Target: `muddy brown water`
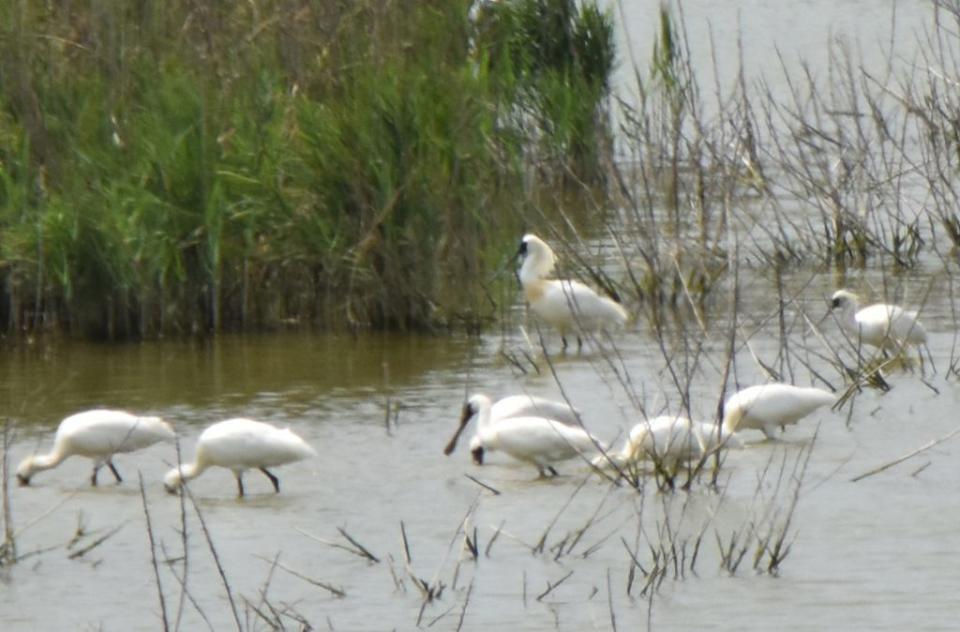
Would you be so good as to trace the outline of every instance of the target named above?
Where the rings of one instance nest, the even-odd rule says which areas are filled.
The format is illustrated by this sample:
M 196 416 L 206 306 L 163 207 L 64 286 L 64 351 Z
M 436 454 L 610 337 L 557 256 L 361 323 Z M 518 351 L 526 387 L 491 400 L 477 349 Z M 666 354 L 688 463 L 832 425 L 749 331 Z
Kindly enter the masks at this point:
M 257 472 L 247 473 L 248 498 L 237 500 L 231 473 L 214 469 L 191 483 L 244 627 L 266 629 L 252 608 L 294 613 L 319 627 L 347 630 L 413 629 L 423 602 L 412 576 L 445 586 L 442 595 L 423 609 L 421 624 L 447 629 L 495 626 L 521 630 L 612 629 L 611 610 L 619 628 L 691 629 L 787 625 L 791 629 L 947 629 L 956 612 L 956 552 L 960 549 L 955 458 L 960 444 L 948 441 L 897 467 L 854 484 L 851 478 L 954 430 L 960 386 L 944 374 L 954 340 L 952 309 L 943 291 L 923 311 L 939 373 L 925 377 L 937 393 L 915 371 L 891 375 L 891 392 L 863 391 L 851 411 L 817 413 L 772 443 L 748 435 L 747 448 L 729 454 L 721 478 L 722 494 L 701 487 L 671 494 L 612 487 L 576 462 L 562 464 L 556 480 L 535 480 L 535 470 L 494 453 L 484 467 L 473 466 L 463 448 L 445 458 L 441 448 L 454 429 L 465 392 L 560 394 L 541 356 L 541 373 L 522 374 L 500 354 L 524 348 L 521 313 L 507 338 L 287 335 L 223 338 L 208 344 L 157 343 L 115 346 L 63 345 L 0 355 L 0 381 L 16 431 L 10 461 L 47 447 L 59 418 L 78 409 L 107 405 L 160 414 L 176 424 L 186 454 L 204 425 L 229 416 L 246 415 L 292 428 L 318 449 L 319 458 L 281 468 L 282 494 Z M 137 476 L 142 475 L 161 563 L 160 574 L 171 622 L 181 613 L 181 629 L 236 628 L 227 594 L 194 510 L 188 508 L 187 598 L 181 603 L 182 542 L 180 500 L 162 491 L 162 476 L 177 456 L 170 445 L 116 458 L 126 482 L 88 486 L 89 462 L 77 457 L 11 491 L 18 550 L 26 559 L 3 571 L 0 611 L 4 629 L 159 629 L 162 624 Z M 639 418 L 611 366 L 630 377 L 634 391 L 652 412 L 678 409 L 679 397 L 644 318 L 616 339 L 622 366 L 594 348 L 555 357 L 556 375 L 594 433 L 612 441 Z M 794 490 L 795 464 L 815 440 L 788 540 L 792 548 L 777 578 L 752 570 L 752 548 L 735 575 L 721 569 L 718 538 L 727 542 L 734 531 L 763 530 L 783 516 Z M 676 580 L 672 572 L 653 595 L 639 596 L 640 577 L 627 593 L 631 562 L 624 542 L 651 568 L 650 548 L 668 523 L 690 556 L 694 537 L 704 533 L 694 572 Z M 765 335 L 769 295 L 758 282 L 746 293 L 743 308 L 755 353 L 771 362 L 778 348 L 773 335 Z M 709 364 L 723 359 L 719 340 L 692 386 L 693 413 L 707 419 L 716 404 L 720 376 Z M 789 311 L 821 315 L 831 279 L 799 274 L 788 281 L 802 299 Z M 381 559 L 373 563 L 319 540 L 347 545 L 339 526 Z M 747 385 L 762 377 L 745 348 L 738 355 L 738 381 Z M 461 528 L 467 515 L 466 530 L 480 540 L 480 561 L 466 559 Z M 68 556 L 116 528 L 117 532 L 77 560 Z M 337 598 L 302 577 L 342 589 L 347 596 Z M 553 521 L 543 554 L 530 551 Z M 385 420 L 386 401 L 401 405 L 388 427 Z M 596 515 L 577 543 L 557 544 L 586 525 Z M 495 496 L 466 477 L 467 473 L 502 492 Z M 823 335 L 839 344 L 839 332 L 827 322 Z M 408 538 L 411 562 L 405 564 L 401 522 Z M 794 345 L 818 345 L 795 330 Z M 809 372 L 797 365 L 798 381 L 810 383 Z M 839 385 L 835 371 L 813 362 Z M 86 533 L 71 548 L 79 523 Z M 539 600 L 549 585 L 568 578 Z
M 850 479 L 948 434 L 957 427 L 960 385 L 945 373 L 956 353 L 956 310 L 948 282 L 926 272 L 888 281 L 900 296 L 917 300 L 934 284 L 923 312 L 937 373 L 902 372 L 890 376 L 891 391 L 865 390 L 840 412 L 821 410 L 771 443 L 754 436 L 726 459 L 719 492 L 696 486 L 688 493 L 614 487 L 576 462 L 562 463 L 558 479 L 535 481 L 535 470 L 494 453 L 484 467 L 473 466 L 463 446 L 450 457 L 442 456 L 466 393 L 559 395 L 560 383 L 595 435 L 616 442 L 640 416 L 628 390 L 652 413 L 679 408 L 679 395 L 648 322 L 642 315 L 617 339 L 616 357 L 591 347 L 555 357 L 556 380 L 537 350 L 531 350 L 541 371 L 521 372 L 502 355 L 526 349 L 519 307 L 505 337 L 280 335 L 220 338 L 210 343 L 161 342 L 133 345 L 39 344 L 0 354 L 0 393 L 15 431 L 10 449 L 11 468 L 27 454 L 48 449 L 59 419 L 83 408 L 110 406 L 162 415 L 176 425 L 186 455 L 205 425 L 230 416 L 250 416 L 294 429 L 318 450 L 319 458 L 278 469 L 283 491 L 275 495 L 264 476 L 247 473 L 248 498 L 237 499 L 231 473 L 213 469 L 190 484 L 228 584 L 231 601 L 196 513 L 188 503 L 185 587 L 181 503 L 162 489 L 162 476 L 177 458 L 173 446 L 163 445 L 115 459 L 126 480 L 117 486 L 105 472 L 97 489 L 88 486 L 89 462 L 75 457 L 10 493 L 20 563 L 0 570 L 0 628 L 7 630 L 157 630 L 163 623 L 138 480 L 141 474 L 153 529 L 168 620 L 186 630 L 238 628 L 270 629 L 256 613 L 277 613 L 290 629 L 301 616 L 319 630 L 457 629 L 568 630 L 654 629 L 931 630 L 956 627 L 960 498 L 956 464 L 960 440 L 949 441 L 857 484 Z M 782 41 L 815 48 L 833 28 L 880 34 L 890 24 L 890 13 L 864 11 L 865 3 L 756 3 L 718 10 L 715 3 L 687 3 L 687 26 L 769 34 L 775 14 Z M 799 300 L 788 307 L 792 375 L 799 384 L 812 382 L 803 357 L 837 387 L 843 379 L 816 354 L 844 346 L 834 323 L 822 322 L 824 340 L 809 333 L 798 313 L 819 319 L 835 279 L 800 270 L 784 281 Z M 763 380 L 752 353 L 774 365 L 779 347 L 770 280 L 757 270 L 745 271 L 741 323 L 752 347 L 738 349 L 736 382 L 744 385 Z M 722 569 L 719 541 L 782 524 L 807 450 L 810 455 L 787 539 L 791 547 L 777 577 L 753 571 L 754 540 L 735 574 Z M 725 343 L 722 299 L 710 315 L 706 354 L 691 384 L 692 413 L 707 420 L 716 408 Z M 695 569 L 677 578 L 672 568 L 657 591 L 641 596 L 642 575 L 630 586 L 630 547 L 646 570 L 668 527 L 687 556 L 702 533 Z M 648 54 L 656 2 L 626 6 L 637 54 Z M 374 563 L 321 541 L 346 545 L 339 526 L 379 558 Z M 882 274 L 868 271 L 848 280 L 859 287 L 882 287 Z M 426 607 L 413 577 L 444 588 Z M 475 533 L 481 550 L 478 562 L 464 553 L 463 531 Z M 69 556 L 118 530 L 77 559 Z M 345 592 L 340 598 L 312 582 L 321 582 Z M 468 474 L 501 492 L 496 496 L 468 478 Z M 405 562 L 401 523 L 409 545 L 410 563 Z M 925 8 L 919 3 L 898 3 L 915 13 Z M 677 351 L 670 359 L 681 364 L 691 357 Z M 387 403 L 400 409 L 385 423 Z M 530 551 L 546 533 L 544 552 Z M 789 20 L 780 11 L 803 11 Z

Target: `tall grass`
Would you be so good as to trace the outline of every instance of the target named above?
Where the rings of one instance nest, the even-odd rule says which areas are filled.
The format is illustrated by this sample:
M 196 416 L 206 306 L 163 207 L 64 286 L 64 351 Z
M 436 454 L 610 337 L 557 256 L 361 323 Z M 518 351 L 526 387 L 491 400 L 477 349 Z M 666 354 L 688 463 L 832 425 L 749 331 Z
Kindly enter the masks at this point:
M 0 9 L 0 218 L 0 274 L 5 279 L 0 324 L 6 330 L 56 330 L 110 338 L 277 327 L 292 324 L 328 327 L 427 328 L 490 317 L 482 286 L 521 230 L 532 191 L 566 173 L 589 179 L 597 175 L 607 133 L 602 110 L 613 59 L 611 19 L 590 4 L 580 7 L 570 0 L 519 0 L 472 17 L 469 2 L 364 1 L 331 5 L 274 1 L 258 3 L 186 2 L 109 7 L 95 3 L 9 3 Z M 529 31 L 533 15 L 560 29 Z

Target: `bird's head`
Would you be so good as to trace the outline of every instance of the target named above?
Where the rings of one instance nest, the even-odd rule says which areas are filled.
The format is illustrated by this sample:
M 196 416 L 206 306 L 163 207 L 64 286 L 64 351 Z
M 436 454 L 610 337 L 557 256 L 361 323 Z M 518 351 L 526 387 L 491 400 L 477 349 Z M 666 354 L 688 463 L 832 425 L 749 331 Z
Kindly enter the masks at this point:
M 175 495 L 182 485 L 182 474 L 179 467 L 178 468 L 174 468 L 167 473 L 164 478 L 164 486 L 167 492 Z
M 473 461 L 477 465 L 483 465 L 484 462 L 485 448 L 479 434 L 472 436 L 470 443 L 470 451 Z
M 478 394 L 473 396 L 463 405 L 459 422 L 457 429 L 444 449 L 444 455 L 450 455 L 455 449 L 460 436 L 473 417 L 477 416 L 485 406 L 490 406 L 490 399 L 483 395 Z
M 847 309 L 850 307 L 856 308 L 858 304 L 857 296 L 850 291 L 841 289 L 836 291 L 832 296 L 830 305 L 832 309 Z
M 18 482 L 20 486 L 28 486 L 34 471 L 33 457 L 26 457 L 19 465 L 17 469 L 16 476 Z
M 522 239 L 517 254 L 522 260 L 521 277 L 542 278 L 550 274 L 555 266 L 555 255 L 551 248 L 540 238 L 532 234 L 525 234 Z

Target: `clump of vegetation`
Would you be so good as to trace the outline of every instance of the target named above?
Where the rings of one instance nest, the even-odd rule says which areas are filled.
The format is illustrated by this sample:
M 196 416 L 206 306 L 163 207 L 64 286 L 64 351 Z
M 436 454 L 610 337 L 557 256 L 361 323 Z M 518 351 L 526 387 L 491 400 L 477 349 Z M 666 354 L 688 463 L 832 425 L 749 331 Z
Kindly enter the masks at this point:
M 499 4 L 472 21 L 468 3 L 363 1 L 356 3 L 170 3 L 117 7 L 17 3 L 0 7 L 0 276 L 3 280 L 0 328 L 19 331 L 64 330 L 75 334 L 114 338 L 274 327 L 290 323 L 329 327 L 424 328 L 481 318 L 490 312 L 480 288 L 522 227 L 526 199 L 542 177 L 569 170 L 596 173 L 603 146 L 594 137 L 606 134 L 600 105 L 607 92 L 613 52 L 611 19 L 590 4 L 580 7 L 570 0 L 522 0 Z M 554 39 L 551 30 L 529 31 L 534 16 L 563 26 Z M 540 167 L 531 179 L 526 164 Z

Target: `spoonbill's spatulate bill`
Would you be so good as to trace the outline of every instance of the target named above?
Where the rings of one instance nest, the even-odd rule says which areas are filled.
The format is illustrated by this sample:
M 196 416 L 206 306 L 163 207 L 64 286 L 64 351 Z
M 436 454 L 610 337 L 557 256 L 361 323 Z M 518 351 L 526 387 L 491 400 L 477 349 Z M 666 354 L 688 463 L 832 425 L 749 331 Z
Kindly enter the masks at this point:
M 624 307 L 610 298 L 602 297 L 589 287 L 575 280 L 558 280 L 545 278 L 554 270 L 555 256 L 552 250 L 543 240 L 532 234 L 527 234 L 522 238 L 519 253 L 523 258 L 519 275 L 526 299 L 534 313 L 546 323 L 560 331 L 564 349 L 567 345 L 566 334 L 576 331 L 578 346 L 582 346 L 581 332 L 589 332 L 607 330 L 624 325 L 628 319 L 628 314 Z
M 279 429 L 269 424 L 244 418 L 234 418 L 211 425 L 199 436 L 194 461 L 173 469 L 165 475 L 164 484 L 168 491 L 175 492 L 185 481 L 195 478 L 212 465 L 232 470 L 237 480 L 239 496 L 244 496 L 242 473 L 248 469 L 258 469 L 269 478 L 276 492 L 280 491 L 278 478 L 267 469 L 316 456 L 314 449 L 289 429 Z
M 27 457 L 18 465 L 17 478 L 22 485 L 27 485 L 35 473 L 55 467 L 67 458 L 76 455 L 93 459 L 94 465 L 90 483 L 96 486 L 98 470 L 107 464 L 118 483 L 123 481 L 111 458 L 116 454 L 137 451 L 160 441 L 173 440 L 175 435 L 170 425 L 158 417 L 138 416 L 125 411 L 101 409 L 94 409 L 66 417 L 60 424 L 56 432 L 52 451 L 45 455 L 35 455 Z
M 472 396 L 464 406 L 459 426 L 443 451 L 447 456 L 455 450 L 459 437 L 473 418 L 478 417 L 478 432 L 484 445 L 491 449 L 501 450 L 516 459 L 534 465 L 542 476 L 558 474 L 552 464 L 581 456 L 588 457 L 597 454 L 599 442 L 579 426 L 573 427 L 544 417 L 530 416 L 505 418 L 495 424 L 491 423 L 492 402 L 488 396 L 478 394 Z
M 840 310 L 840 324 L 855 337 L 857 341 L 888 351 L 897 351 L 908 345 L 924 345 L 927 338 L 926 332 L 919 320 L 916 312 L 908 311 L 897 305 L 879 303 L 860 308 L 858 297 L 852 292 L 845 290 L 838 290 L 832 295 L 831 308 Z
M 738 432 L 744 429 L 754 429 L 761 430 L 767 438 L 776 438 L 776 428 L 784 429 L 786 425 L 791 425 L 821 407 L 832 405 L 836 402 L 836 396 L 824 390 L 811 387 L 801 387 L 779 383 L 752 386 L 739 391 L 728 398 L 724 405 L 724 415 L 723 426 L 726 433 Z
M 495 425 L 504 419 L 516 417 L 542 417 L 573 426 L 578 425 L 578 411 L 565 402 L 552 400 L 538 396 L 528 395 L 512 395 L 501 399 L 492 404 L 490 423 Z M 474 461 L 478 465 L 482 465 L 484 460 L 485 452 L 492 450 L 492 447 L 484 445 L 481 434 L 477 431 L 471 439 L 470 444 L 470 451 Z

